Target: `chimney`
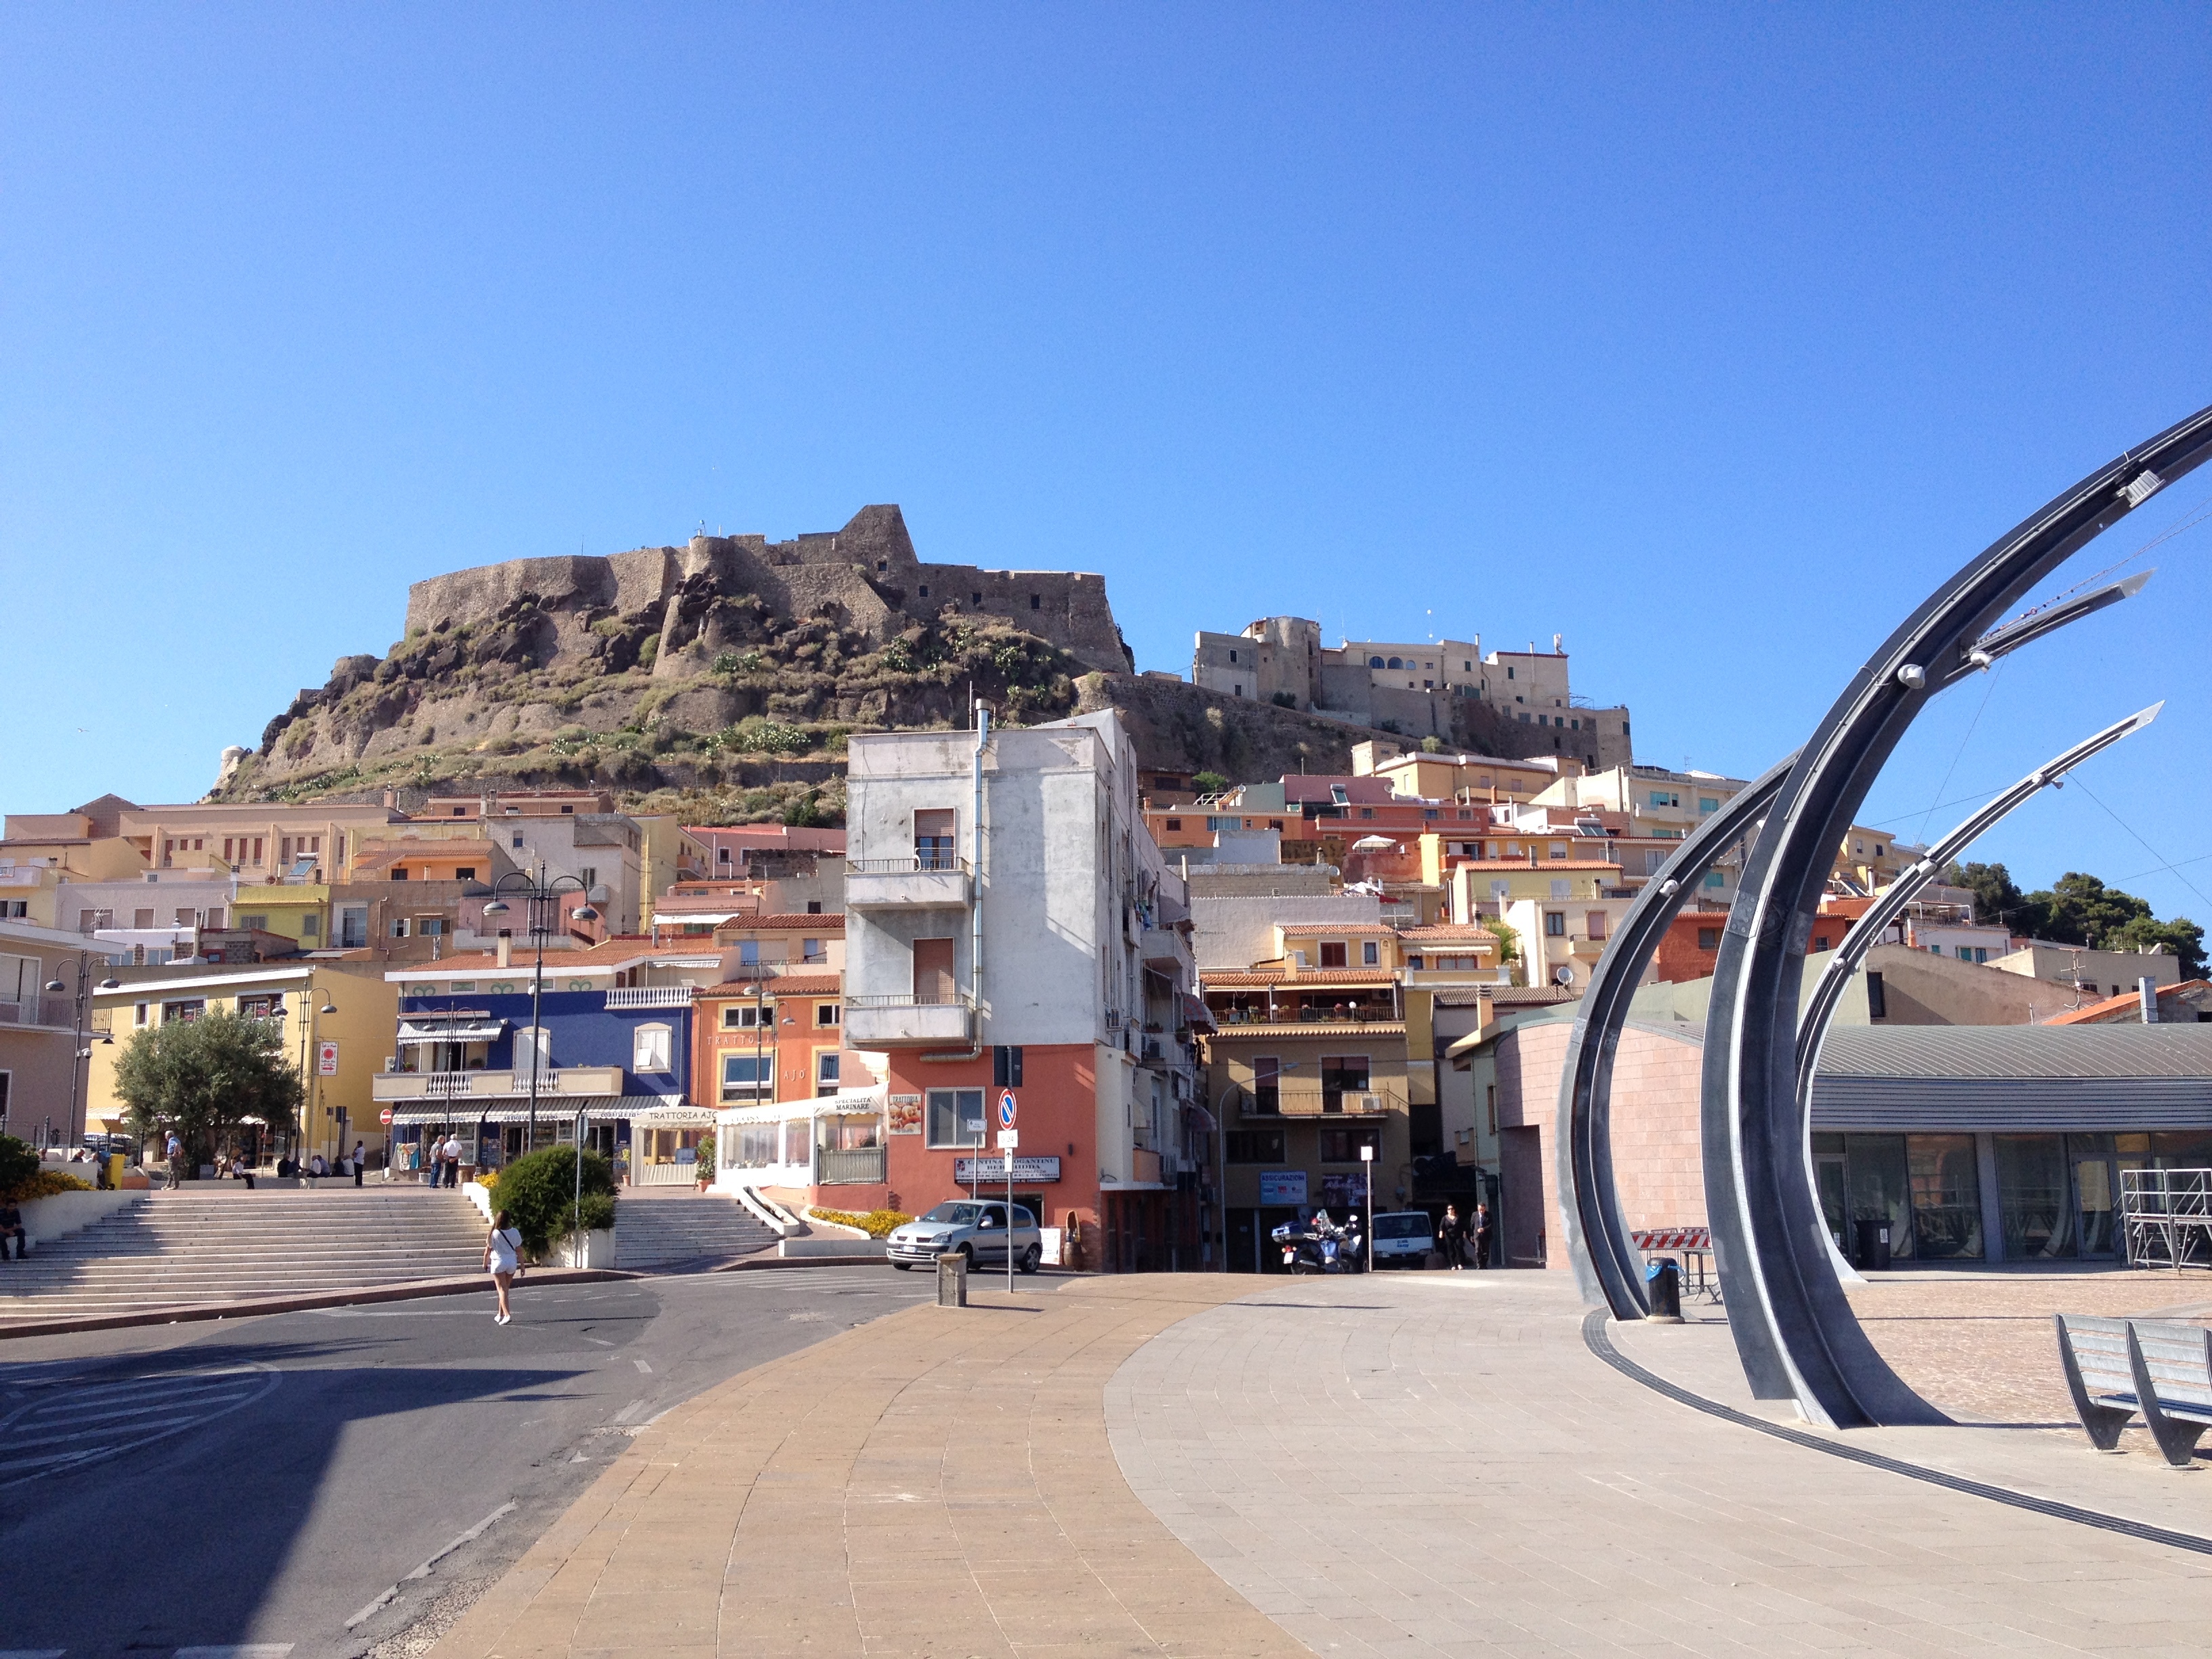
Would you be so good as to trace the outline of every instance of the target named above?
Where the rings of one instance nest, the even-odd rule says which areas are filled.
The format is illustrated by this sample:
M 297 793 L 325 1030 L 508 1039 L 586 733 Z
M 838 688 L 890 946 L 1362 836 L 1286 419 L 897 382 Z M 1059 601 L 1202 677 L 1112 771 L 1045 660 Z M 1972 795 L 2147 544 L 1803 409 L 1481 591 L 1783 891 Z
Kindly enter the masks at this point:
M 387 810 L 395 810 L 398 805 L 398 793 L 395 787 L 387 787 L 383 790 L 382 801 L 383 806 Z
M 2160 1018 L 2157 997 L 2157 988 L 2154 980 L 2148 976 L 2142 976 L 2138 982 L 2139 1000 L 2142 1024 L 2148 1024 L 2159 1023 Z
M 1487 988 L 1478 988 L 1476 1006 L 1478 1033 L 1490 1026 L 1495 1019 L 1494 1002 L 1491 993 Z
M 510 967 L 512 960 L 512 937 L 508 930 L 501 930 L 496 937 L 495 953 L 496 966 L 503 969 Z

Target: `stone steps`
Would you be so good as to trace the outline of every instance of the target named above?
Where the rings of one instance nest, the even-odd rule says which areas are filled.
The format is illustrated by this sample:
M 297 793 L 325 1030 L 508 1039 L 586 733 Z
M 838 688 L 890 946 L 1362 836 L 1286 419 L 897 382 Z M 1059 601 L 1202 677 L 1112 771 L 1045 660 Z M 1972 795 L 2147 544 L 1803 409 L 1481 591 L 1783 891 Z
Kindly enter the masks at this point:
M 617 1233 L 617 1264 L 625 1268 L 643 1269 L 688 1261 L 735 1259 L 774 1246 L 778 1235 L 732 1200 L 710 1194 L 679 1199 L 626 1200 L 618 1203 Z

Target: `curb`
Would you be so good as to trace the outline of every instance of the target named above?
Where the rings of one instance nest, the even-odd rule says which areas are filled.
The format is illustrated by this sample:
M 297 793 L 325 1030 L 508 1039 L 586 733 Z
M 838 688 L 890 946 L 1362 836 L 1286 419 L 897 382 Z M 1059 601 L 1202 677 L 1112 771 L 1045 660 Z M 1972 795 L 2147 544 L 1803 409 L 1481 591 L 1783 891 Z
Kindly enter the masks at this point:
M 208 1304 L 189 1304 L 161 1309 L 11 1322 L 0 1316 L 0 1340 L 107 1329 L 259 1316 L 320 1309 L 465 1294 L 489 1290 L 488 1276 L 473 1275 L 465 1279 L 417 1281 L 303 1296 Z M 524 1285 L 587 1283 L 635 1279 L 647 1275 L 612 1269 L 539 1269 L 525 1275 Z
M 848 1255 L 828 1255 L 787 1257 L 769 1254 L 743 1258 L 710 1270 L 719 1273 L 748 1271 L 767 1271 L 816 1267 L 874 1265 L 888 1266 L 887 1257 L 879 1253 L 855 1253 Z

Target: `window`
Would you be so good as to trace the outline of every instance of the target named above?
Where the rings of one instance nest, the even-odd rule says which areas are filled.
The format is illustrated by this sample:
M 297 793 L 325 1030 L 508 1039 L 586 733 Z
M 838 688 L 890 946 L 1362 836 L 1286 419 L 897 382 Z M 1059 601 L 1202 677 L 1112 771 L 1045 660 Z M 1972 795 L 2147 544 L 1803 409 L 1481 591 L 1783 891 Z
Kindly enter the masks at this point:
M 397 939 L 404 939 L 410 936 L 410 919 L 405 916 L 399 916 L 393 919 L 391 925 L 391 937 Z
M 1234 665 L 1239 661 L 1237 649 L 1231 648 L 1228 654 L 1230 662 Z
M 1548 856 L 1553 860 L 1565 860 L 1568 854 L 1565 844 L 1562 842 L 1553 842 L 1548 844 Z
M 1285 1131 L 1279 1129 L 1230 1131 L 1227 1135 L 1227 1161 L 1231 1164 L 1281 1164 L 1285 1158 Z
M 914 816 L 915 847 L 918 869 L 928 871 L 952 870 L 957 867 L 955 848 L 956 816 L 951 809 L 917 811 Z
M 939 1006 L 955 1003 L 958 999 L 955 973 L 957 942 L 951 938 L 915 939 L 912 947 L 913 994 L 920 1006 Z
M 726 1030 L 751 1030 L 759 1025 L 773 1023 L 772 1011 L 757 1005 L 725 1005 L 721 1009 L 720 1029 Z
M 816 1067 L 817 1097 L 835 1095 L 839 1091 L 840 1055 L 837 1050 L 817 1051 Z
M 1320 1160 L 1326 1163 L 1347 1163 L 1359 1161 L 1362 1146 L 1376 1147 L 1379 1155 L 1379 1126 L 1364 1126 L 1358 1127 L 1321 1129 L 1318 1134 Z
M 1565 913 L 1558 911 L 1546 911 L 1544 918 L 1544 931 L 1547 937 L 1565 937 L 1566 931 Z
M 474 881 L 477 878 L 477 872 L 475 866 L 457 866 L 454 872 L 454 879 L 461 881 Z
M 1375 816 L 1375 810 L 1371 807 L 1362 807 L 1360 813 L 1362 819 L 1372 819 Z
M 1549 897 L 1554 900 L 1564 900 L 1571 897 L 1571 884 L 1570 881 L 1563 878 L 1553 878 L 1549 883 Z
M 1721 945 L 1721 929 L 1711 927 L 1702 927 L 1698 930 L 1698 948 L 1702 951 L 1717 951 Z
M 1719 871 L 1708 872 L 1703 880 L 1703 884 L 1706 889 L 1717 890 L 1724 887 L 1726 879 L 1724 873 Z
M 150 907 L 134 908 L 132 927 L 142 929 L 150 928 L 155 926 L 155 910 Z
M 241 1017 L 262 1019 L 283 1018 L 285 1011 L 282 995 L 276 994 L 264 994 L 242 995 L 238 998 L 238 1012 Z
M 772 1092 L 774 1055 L 726 1054 L 721 1059 L 720 1096 L 723 1103 L 755 1102 Z M 758 1160 L 763 1163 L 775 1161 L 772 1157 Z M 772 1133 L 774 1126 L 759 1126 L 768 1128 Z
M 1370 1062 L 1366 1055 L 1322 1055 L 1320 1065 L 1323 1112 L 1342 1111 L 1345 1094 L 1364 1094 L 1370 1090 Z
M 749 939 L 738 942 L 739 964 L 749 967 L 757 966 L 761 963 L 760 941 Z
M 340 910 L 338 917 L 337 937 L 335 942 L 339 947 L 349 949 L 365 948 L 368 934 L 368 911 L 367 906 L 348 906 Z
M 731 854 L 730 848 L 726 846 L 717 847 L 716 859 L 718 863 L 728 865 L 731 861 Z
M 395 882 L 404 882 L 409 879 L 409 872 L 406 867 L 396 866 L 391 871 L 390 879 Z
M 134 1026 L 143 1028 L 149 1024 L 149 1004 L 140 1002 L 134 1005 Z
M 1698 811 L 1704 813 L 1711 813 L 1719 810 L 1720 803 L 1717 798 L 1699 797 L 1698 801 Z
M 1586 913 L 1586 937 L 1592 941 L 1601 941 L 1607 937 L 1607 914 L 1601 910 Z
M 1256 1114 L 1273 1115 L 1279 1113 L 1279 1061 L 1277 1057 L 1262 1056 L 1254 1058 L 1252 1090 L 1254 1099 L 1252 1109 Z
M 511 844 L 513 848 L 516 850 L 521 850 L 524 845 L 524 837 L 522 832 L 518 830 L 514 832 L 511 836 Z
M 429 937 L 443 936 L 446 932 L 446 921 L 442 915 L 421 916 L 416 919 L 416 932 L 420 936 Z
M 1164 828 L 1170 832 L 1179 832 L 1182 828 L 1182 823 L 1180 818 L 1170 817 L 1165 820 Z
M 655 1024 L 636 1027 L 633 1034 L 633 1071 L 640 1073 L 665 1074 L 672 1071 L 671 1028 L 665 1024 Z
M 269 930 L 269 917 L 265 915 L 246 915 L 239 918 L 240 927 L 246 930 L 265 932 Z M 147 925 L 150 925 L 150 917 Z
M 1341 969 L 1347 966 L 1346 945 L 1341 941 L 1323 941 L 1319 945 L 1319 964 L 1322 969 L 1335 968 Z
M 841 1005 L 835 1002 L 828 1002 L 817 1006 L 816 1012 L 816 1022 L 817 1028 L 836 1027 L 841 1024 Z
M 1882 975 L 1876 972 L 1869 972 L 1865 975 L 1865 981 L 1869 1018 L 1881 1019 L 1887 1018 L 1885 988 Z
M 1030 607 L 1033 611 L 1040 611 L 1042 607 L 1041 595 L 1032 594 L 1030 598 Z
M 1495 1084 L 1486 1085 L 1486 1100 L 1488 1131 L 1493 1137 L 1498 1133 L 1498 1122 L 1497 1107 L 1497 1089 Z
M 802 939 L 802 962 L 819 963 L 826 960 L 822 939 L 816 938 Z
M 1513 680 L 1516 677 L 1516 671 L 1514 667 L 1509 665 L 1506 670 L 1506 677 L 1509 681 Z
M 984 1139 L 984 1091 L 978 1089 L 934 1089 L 926 1091 L 926 1145 L 930 1147 L 949 1148 L 981 1146 Z
M 320 933 L 320 919 L 319 915 L 310 913 L 302 917 L 301 926 L 301 935 L 303 941 L 319 939 Z
M 162 1024 L 196 1022 L 204 1016 L 206 1006 L 204 998 L 185 1000 L 166 1001 L 162 1006 Z
M 1362 966 L 1379 966 L 1380 945 L 1379 941 L 1370 940 L 1362 942 Z

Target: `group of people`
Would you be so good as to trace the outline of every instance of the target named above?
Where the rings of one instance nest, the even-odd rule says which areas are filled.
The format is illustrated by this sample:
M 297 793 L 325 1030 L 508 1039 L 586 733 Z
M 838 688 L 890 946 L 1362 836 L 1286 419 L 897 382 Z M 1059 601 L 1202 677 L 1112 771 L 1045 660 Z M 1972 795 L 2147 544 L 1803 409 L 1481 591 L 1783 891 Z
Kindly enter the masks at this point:
M 1488 1268 L 1491 1258 L 1492 1227 L 1486 1203 L 1478 1201 L 1472 1212 L 1462 1218 L 1453 1206 L 1448 1205 L 1437 1230 L 1437 1248 L 1448 1269 Z
M 428 1139 L 422 1143 L 420 1164 L 424 1185 L 433 1187 L 459 1188 L 464 1145 L 458 1136 L 450 1134 L 442 1142 Z

